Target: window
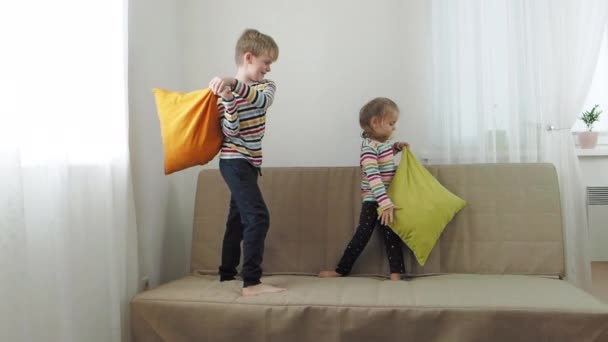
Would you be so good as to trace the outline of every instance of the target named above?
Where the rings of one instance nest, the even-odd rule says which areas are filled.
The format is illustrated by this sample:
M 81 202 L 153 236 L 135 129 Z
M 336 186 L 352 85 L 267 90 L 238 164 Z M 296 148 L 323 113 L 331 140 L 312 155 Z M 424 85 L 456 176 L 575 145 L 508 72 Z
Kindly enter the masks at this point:
M 608 31 L 604 33 L 604 37 L 600 51 L 598 61 L 589 93 L 583 107 L 580 112 L 590 110 L 595 104 L 599 104 L 602 113 L 600 116 L 600 121 L 594 125 L 593 131 L 608 132 Z M 585 124 L 579 119 L 574 125 L 572 129 L 575 132 L 585 131 L 587 129 Z

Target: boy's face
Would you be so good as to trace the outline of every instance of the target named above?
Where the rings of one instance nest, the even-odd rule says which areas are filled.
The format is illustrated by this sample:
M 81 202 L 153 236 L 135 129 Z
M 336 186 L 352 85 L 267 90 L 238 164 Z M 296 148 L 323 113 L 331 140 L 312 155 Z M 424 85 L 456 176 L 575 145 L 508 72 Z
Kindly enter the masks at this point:
M 251 81 L 260 82 L 264 79 L 265 74 L 271 71 L 272 58 L 266 53 L 262 54 L 259 56 L 255 56 L 250 53 L 245 54 L 245 59 L 246 75 Z

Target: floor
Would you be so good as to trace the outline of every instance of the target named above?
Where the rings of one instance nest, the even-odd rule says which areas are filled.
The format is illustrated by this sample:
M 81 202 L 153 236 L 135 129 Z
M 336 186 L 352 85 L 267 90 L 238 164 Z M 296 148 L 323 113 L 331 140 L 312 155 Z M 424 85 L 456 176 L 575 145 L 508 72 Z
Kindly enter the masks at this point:
M 608 304 L 608 262 L 592 262 L 592 290 L 594 295 L 602 300 Z

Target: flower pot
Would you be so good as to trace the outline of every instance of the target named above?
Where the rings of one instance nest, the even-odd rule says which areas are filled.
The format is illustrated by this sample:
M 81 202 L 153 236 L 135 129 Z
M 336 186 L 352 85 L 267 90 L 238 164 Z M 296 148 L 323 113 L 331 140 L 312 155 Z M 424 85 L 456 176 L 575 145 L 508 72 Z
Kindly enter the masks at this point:
M 597 144 L 598 138 L 598 132 L 586 131 L 587 132 L 582 132 L 578 133 L 578 137 L 580 146 L 583 149 L 590 149 L 594 148 Z

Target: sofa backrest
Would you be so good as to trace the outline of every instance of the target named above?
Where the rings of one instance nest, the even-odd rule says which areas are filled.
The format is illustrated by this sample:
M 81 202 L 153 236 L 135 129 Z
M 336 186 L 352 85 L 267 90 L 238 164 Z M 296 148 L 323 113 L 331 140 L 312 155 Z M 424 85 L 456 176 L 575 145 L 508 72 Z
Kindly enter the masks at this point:
M 428 166 L 429 171 L 448 189 L 469 203 L 447 227 L 424 267 L 420 267 L 410 253 L 406 253 L 406 271 L 413 275 L 453 273 L 514 274 L 558 276 L 564 275 L 564 254 L 559 186 L 555 169 L 551 164 L 532 163 L 528 164 L 492 164 Z M 316 167 L 312 168 L 265 168 L 259 182 L 270 212 L 270 228 L 266 241 L 263 269 L 265 274 L 315 274 L 321 270 L 334 268 L 357 225 L 361 203 L 360 190 L 361 173 L 359 167 Z M 218 170 L 202 170 L 198 178 L 194 218 L 191 267 L 195 273 L 217 273 L 230 195 Z M 388 275 L 388 264 L 381 240 L 376 233 L 352 270 L 352 275 Z

